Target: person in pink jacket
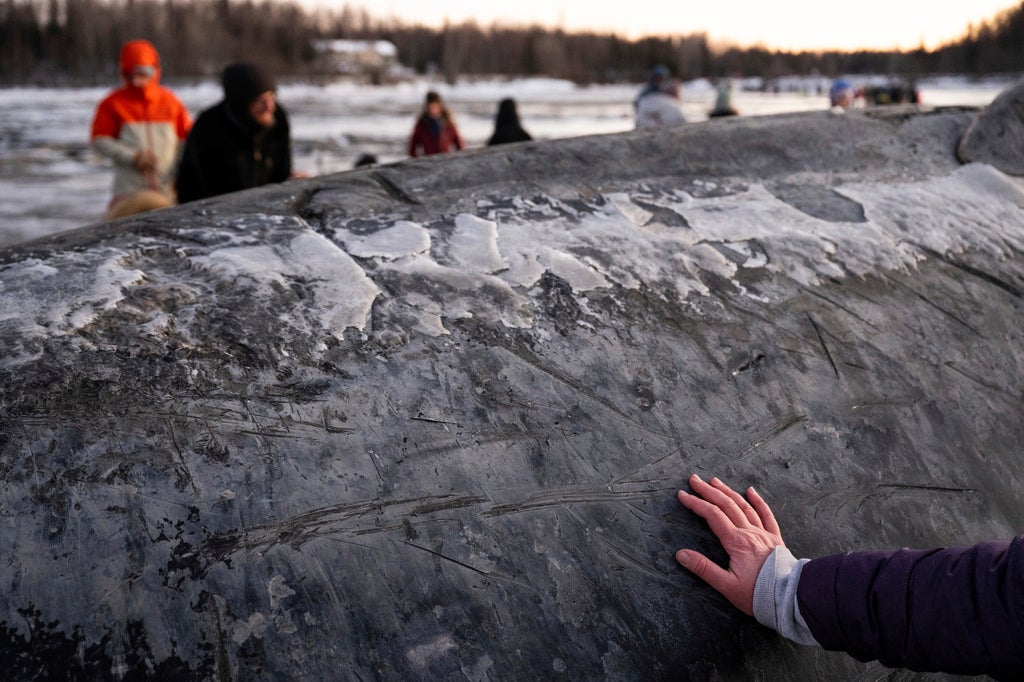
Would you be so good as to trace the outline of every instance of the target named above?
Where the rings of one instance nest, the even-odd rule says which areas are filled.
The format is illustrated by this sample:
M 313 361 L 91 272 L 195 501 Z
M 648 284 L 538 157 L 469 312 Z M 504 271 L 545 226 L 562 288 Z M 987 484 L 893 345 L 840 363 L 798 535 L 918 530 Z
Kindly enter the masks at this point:
M 443 103 L 439 94 L 431 90 L 427 94 L 423 109 L 416 123 L 408 145 L 408 152 L 411 157 L 449 152 L 451 149 L 460 150 L 464 148 L 464 144 L 450 112 Z

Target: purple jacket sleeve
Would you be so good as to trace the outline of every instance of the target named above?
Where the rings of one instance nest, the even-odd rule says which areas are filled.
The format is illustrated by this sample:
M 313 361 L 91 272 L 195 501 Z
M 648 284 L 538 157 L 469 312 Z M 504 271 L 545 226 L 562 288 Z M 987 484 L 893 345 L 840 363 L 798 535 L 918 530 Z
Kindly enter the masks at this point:
M 884 665 L 922 671 L 938 671 L 962 674 L 988 674 L 999 679 L 1024 679 L 1024 534 L 1008 542 L 990 542 L 964 548 L 883 552 L 858 552 L 815 559 L 804 565 L 797 591 L 799 609 L 815 639 L 826 649 L 845 651 L 861 661 L 877 659 Z

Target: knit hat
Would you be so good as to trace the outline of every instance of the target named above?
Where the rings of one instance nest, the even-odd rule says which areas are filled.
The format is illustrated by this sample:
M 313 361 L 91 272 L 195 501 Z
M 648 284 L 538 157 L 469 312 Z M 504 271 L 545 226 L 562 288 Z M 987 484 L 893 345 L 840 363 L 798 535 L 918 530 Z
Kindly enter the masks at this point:
M 844 78 L 838 78 L 832 84 L 829 92 L 830 102 L 832 106 L 842 105 L 843 101 L 847 107 L 849 102 L 854 96 L 854 90 L 852 84 Z
M 649 81 L 653 83 L 661 81 L 670 77 L 671 73 L 669 69 L 665 65 L 657 64 L 651 70 L 649 74 Z
M 260 67 L 251 63 L 234 63 L 226 67 L 222 73 L 222 82 L 225 99 L 233 110 L 240 113 L 246 110 L 249 104 L 263 93 L 276 90 L 277 86 L 273 78 Z

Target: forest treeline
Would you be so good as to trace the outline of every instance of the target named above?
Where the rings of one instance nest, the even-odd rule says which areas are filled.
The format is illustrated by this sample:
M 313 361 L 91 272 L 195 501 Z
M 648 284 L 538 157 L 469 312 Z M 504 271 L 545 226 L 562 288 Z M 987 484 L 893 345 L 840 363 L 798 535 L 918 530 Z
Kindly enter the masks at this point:
M 961 38 L 931 51 L 923 48 L 909 51 L 800 52 L 718 45 L 706 33 L 629 39 L 606 33 L 570 32 L 537 26 L 480 26 L 472 21 L 435 28 L 403 22 L 400 18 L 378 19 L 361 9 L 313 10 L 282 0 L 0 0 L 0 85 L 100 83 L 116 79 L 118 49 L 124 41 L 141 37 L 151 40 L 161 52 L 167 78 L 202 77 L 217 73 L 224 64 L 239 59 L 258 61 L 282 76 L 314 75 L 319 67 L 312 41 L 323 39 L 389 40 L 397 46 L 400 63 L 419 72 L 436 71 L 451 81 L 471 75 L 548 76 L 569 79 L 581 83 L 642 80 L 652 64 L 663 63 L 684 79 L 732 75 L 777 77 L 789 75 L 883 73 L 913 77 L 932 73 L 977 75 L 1024 71 L 1024 2 L 977 26 L 968 26 Z

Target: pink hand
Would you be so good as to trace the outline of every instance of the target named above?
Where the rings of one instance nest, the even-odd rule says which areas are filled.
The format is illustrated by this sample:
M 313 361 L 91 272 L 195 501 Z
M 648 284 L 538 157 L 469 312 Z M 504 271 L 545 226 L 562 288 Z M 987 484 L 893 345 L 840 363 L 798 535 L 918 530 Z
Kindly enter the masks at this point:
M 765 560 L 777 546 L 784 546 L 779 527 L 768 505 L 752 487 L 746 489 L 748 501 L 717 478 L 712 478 L 710 485 L 695 474 L 688 480 L 696 496 L 679 490 L 677 497 L 683 506 L 705 519 L 729 556 L 729 570 L 723 569 L 695 550 L 681 549 L 675 555 L 678 562 L 717 590 L 739 609 L 750 616 L 753 612 L 753 593 L 757 576 Z

